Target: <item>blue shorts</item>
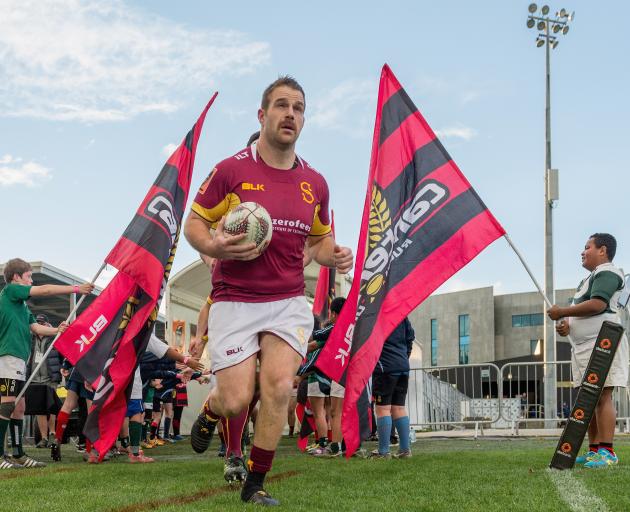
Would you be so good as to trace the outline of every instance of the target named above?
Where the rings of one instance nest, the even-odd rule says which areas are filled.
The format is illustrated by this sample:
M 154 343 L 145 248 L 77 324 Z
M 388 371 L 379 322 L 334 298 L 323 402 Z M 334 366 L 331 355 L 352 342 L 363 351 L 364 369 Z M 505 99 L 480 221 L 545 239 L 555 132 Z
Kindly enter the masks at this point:
M 144 412 L 143 402 L 142 399 L 131 399 L 128 403 L 126 414 L 126 417 L 131 417 L 137 414 L 140 414 Z

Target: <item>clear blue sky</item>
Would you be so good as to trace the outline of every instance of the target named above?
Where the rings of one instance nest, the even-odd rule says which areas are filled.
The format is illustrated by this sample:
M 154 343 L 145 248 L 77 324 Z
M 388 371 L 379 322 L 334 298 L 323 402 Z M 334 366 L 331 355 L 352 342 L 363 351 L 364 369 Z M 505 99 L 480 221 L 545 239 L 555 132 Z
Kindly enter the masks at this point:
M 229 2 L 181 1 L 107 2 L 2 0 L 0 7 L 0 202 L 1 231 L 0 261 L 18 256 L 30 260 L 42 260 L 89 279 L 122 232 L 166 158 L 166 148 L 181 141 L 214 89 L 221 93 L 207 119 L 199 145 L 191 196 L 215 163 L 240 149 L 257 126 L 256 113 L 262 89 L 280 74 L 293 74 L 307 92 L 307 121 L 297 151 L 328 179 L 340 243 L 356 248 L 366 184 L 379 72 L 387 62 L 456 162 L 525 255 L 539 279 L 543 278 L 544 62 L 544 48 L 535 48 L 536 31 L 525 28 L 528 2 L 483 1 L 331 2 Z M 605 11 L 596 2 L 574 1 L 564 4 L 550 4 L 552 12 L 563 7 L 577 12 L 575 21 L 552 54 L 552 165 L 560 169 L 560 200 L 555 211 L 556 287 L 572 287 L 582 275 L 579 254 L 588 235 L 595 231 L 611 231 L 619 241 L 617 263 L 630 270 L 630 229 L 628 225 L 627 162 L 630 74 L 627 63 L 630 45 L 621 28 L 604 29 L 604 23 L 630 18 L 628 2 L 607 2 Z M 498 293 L 529 290 L 534 287 L 506 243 L 500 239 L 443 287 L 444 291 L 495 284 Z M 176 258 L 175 271 L 193 261 L 197 254 L 183 241 Z

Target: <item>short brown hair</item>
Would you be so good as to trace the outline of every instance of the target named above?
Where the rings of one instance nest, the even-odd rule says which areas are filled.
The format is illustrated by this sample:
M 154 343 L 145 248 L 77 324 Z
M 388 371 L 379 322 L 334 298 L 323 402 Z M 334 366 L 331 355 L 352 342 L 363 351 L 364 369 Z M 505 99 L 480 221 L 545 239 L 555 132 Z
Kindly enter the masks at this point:
M 299 91 L 305 99 L 305 94 L 303 89 L 296 79 L 288 75 L 281 76 L 269 85 L 264 91 L 262 97 L 261 104 L 261 108 L 265 110 L 269 107 L 269 98 L 272 92 L 277 88 L 282 86 L 286 86 L 292 89 Z
M 32 271 L 31 265 L 27 262 L 19 258 L 15 258 L 10 260 L 5 264 L 3 272 L 6 283 L 8 284 L 13 280 L 14 274 L 20 276 L 26 272 Z

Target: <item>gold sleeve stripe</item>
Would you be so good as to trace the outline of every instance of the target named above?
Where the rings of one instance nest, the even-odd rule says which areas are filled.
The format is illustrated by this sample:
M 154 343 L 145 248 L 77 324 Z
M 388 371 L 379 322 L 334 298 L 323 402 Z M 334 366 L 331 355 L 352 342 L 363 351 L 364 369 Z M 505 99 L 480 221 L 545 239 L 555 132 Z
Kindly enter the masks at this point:
M 228 193 L 225 198 L 214 207 L 212 208 L 206 208 L 193 201 L 192 210 L 208 222 L 213 223 L 213 229 L 220 219 L 241 202 L 239 196 L 234 193 Z
M 206 301 L 208 305 L 212 305 L 213 303 L 213 301 L 210 296 L 208 296 Z
M 314 236 L 320 236 L 325 235 L 331 232 L 331 225 L 325 225 L 320 221 L 319 217 L 320 205 L 318 204 L 315 209 L 315 211 L 312 226 L 309 235 Z

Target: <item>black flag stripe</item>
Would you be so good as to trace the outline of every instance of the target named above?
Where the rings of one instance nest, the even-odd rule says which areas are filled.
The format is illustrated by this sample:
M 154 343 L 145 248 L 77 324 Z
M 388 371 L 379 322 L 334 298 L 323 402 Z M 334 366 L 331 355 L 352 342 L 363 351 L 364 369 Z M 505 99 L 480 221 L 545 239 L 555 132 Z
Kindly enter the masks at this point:
M 388 204 L 400 204 L 402 197 L 410 198 L 418 183 L 432 172 L 441 167 L 452 159 L 440 142 L 436 138 L 434 140 L 417 149 L 412 159 L 403 169 L 393 182 L 388 185 L 383 191 Z M 401 183 L 405 187 L 401 190 Z
M 177 213 L 182 212 L 178 220 L 180 221 L 183 216 L 184 204 L 184 192 L 179 185 L 178 181 L 179 169 L 173 165 L 165 164 L 153 185 L 156 187 L 162 188 L 174 194 L 174 209 Z
M 405 91 L 401 87 L 396 93 L 391 96 L 383 106 L 381 116 L 380 132 L 379 137 L 379 146 L 393 133 L 397 130 L 401 123 L 418 110 L 410 98 Z
M 172 240 L 162 227 L 158 227 L 155 222 L 148 219 L 140 215 L 136 214 L 131 222 L 123 234 L 123 237 L 129 240 L 150 253 L 154 256 L 164 265 L 169 255 L 172 244 Z

